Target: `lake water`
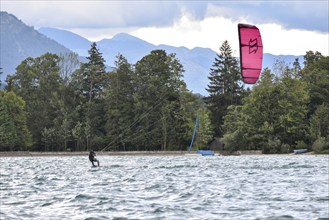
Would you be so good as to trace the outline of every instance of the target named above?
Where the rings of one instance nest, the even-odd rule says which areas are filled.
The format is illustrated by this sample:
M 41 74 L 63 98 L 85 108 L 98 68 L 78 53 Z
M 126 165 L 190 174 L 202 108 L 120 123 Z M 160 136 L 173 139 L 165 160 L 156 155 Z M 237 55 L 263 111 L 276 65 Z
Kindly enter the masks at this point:
M 175 219 L 179 220 L 188 219 L 272 219 L 329 219 L 329 156 L 299 155 L 270 155 L 248 156 L 205 156 L 99 156 L 101 167 L 92 168 L 87 155 L 68 157 L 1 157 L 1 179 L 0 186 L 1 192 L 0 219 Z

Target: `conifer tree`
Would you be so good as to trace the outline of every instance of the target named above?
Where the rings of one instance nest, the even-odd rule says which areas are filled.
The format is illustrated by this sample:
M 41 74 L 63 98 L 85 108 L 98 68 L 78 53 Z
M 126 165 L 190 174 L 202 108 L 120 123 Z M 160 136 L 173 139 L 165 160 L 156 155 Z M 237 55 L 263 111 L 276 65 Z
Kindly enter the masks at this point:
M 127 59 L 123 55 L 119 54 L 116 58 L 114 71 L 110 75 L 110 79 L 109 86 L 106 91 L 105 99 L 106 115 L 106 125 L 105 127 L 109 141 L 107 148 L 109 150 L 116 149 L 125 151 L 129 149 L 130 137 L 135 136 L 131 132 L 129 128 L 133 125 L 133 106 L 134 102 L 133 97 L 134 90 L 132 82 L 133 70 L 132 65 L 128 63 Z
M 85 129 L 87 140 L 87 149 L 96 146 L 101 147 L 104 141 L 104 137 L 105 133 L 104 128 L 106 119 L 101 115 L 105 115 L 104 107 L 103 90 L 107 87 L 108 77 L 106 71 L 105 65 L 105 61 L 98 49 L 95 42 L 91 44 L 91 49 L 88 51 L 89 55 L 87 58 L 90 61 L 84 65 L 83 72 L 84 86 L 86 98 L 88 99 L 85 106 L 86 112 L 86 125 Z
M 299 59 L 297 58 L 295 58 L 295 61 L 293 63 L 293 67 L 292 69 L 293 73 L 292 73 L 295 78 L 299 78 L 301 77 L 301 73 L 302 67 L 300 66 Z
M 227 112 L 227 107 L 230 105 L 234 105 L 241 104 L 241 101 L 243 93 L 243 87 L 241 84 L 241 77 L 239 71 L 238 62 L 236 58 L 232 56 L 232 51 L 231 47 L 228 42 L 229 41 L 224 41 L 220 49 L 220 54 L 218 54 L 210 70 L 210 74 L 209 78 L 210 82 L 207 89 L 209 96 L 205 100 L 211 113 L 211 120 L 214 128 L 214 132 L 216 136 L 222 136 L 222 132 L 221 127 L 223 124 L 223 119 Z
M 103 57 L 102 58 L 102 53 L 100 53 L 95 42 L 91 44 L 91 49 L 88 51 L 89 55 L 87 58 L 89 62 L 85 64 L 84 73 L 83 71 L 86 94 L 88 95 L 89 103 L 94 98 L 99 98 L 100 94 L 105 86 L 106 86 L 106 76 L 105 61 Z
M 90 50 L 88 50 L 89 55 L 87 58 L 89 62 L 81 64 L 80 68 L 73 74 L 72 85 L 74 87 L 77 98 L 79 101 L 76 106 L 75 112 L 80 116 L 76 119 L 83 124 L 84 136 L 85 149 L 93 148 L 95 150 L 103 147 L 104 143 L 105 129 L 104 131 L 105 119 L 104 98 L 104 92 L 108 84 L 109 77 L 106 71 L 105 61 L 101 53 L 97 47 L 96 43 L 92 43 Z M 97 145 L 97 149 L 93 147 Z

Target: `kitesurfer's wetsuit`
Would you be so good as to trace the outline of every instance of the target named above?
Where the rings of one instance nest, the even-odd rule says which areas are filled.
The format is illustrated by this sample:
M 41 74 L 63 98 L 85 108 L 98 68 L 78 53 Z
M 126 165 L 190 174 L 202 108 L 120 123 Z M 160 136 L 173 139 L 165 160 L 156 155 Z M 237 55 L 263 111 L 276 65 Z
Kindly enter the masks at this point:
M 91 151 L 90 151 L 89 155 L 89 159 L 91 162 L 93 166 L 95 166 L 94 163 L 94 162 L 98 162 L 97 163 L 99 167 L 99 161 L 94 157 L 96 156 L 95 152 Z

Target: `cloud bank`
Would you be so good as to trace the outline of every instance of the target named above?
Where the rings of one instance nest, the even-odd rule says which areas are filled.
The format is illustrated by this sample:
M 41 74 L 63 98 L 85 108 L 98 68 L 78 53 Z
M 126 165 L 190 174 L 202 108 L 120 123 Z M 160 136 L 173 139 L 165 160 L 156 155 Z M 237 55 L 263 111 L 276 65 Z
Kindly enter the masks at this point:
M 217 51 L 223 41 L 228 39 L 234 50 L 237 50 L 237 23 L 249 23 L 257 25 L 262 31 L 265 52 L 276 54 L 284 54 L 303 55 L 308 50 L 316 50 L 328 56 L 329 26 L 329 1 L 325 0 L 321 1 L 37 1 L 1 0 L 1 9 L 15 15 L 25 23 L 36 28 L 43 27 L 53 27 L 72 31 L 94 41 L 112 37 L 116 34 L 122 32 L 129 33 L 155 44 L 167 44 L 175 46 L 184 46 L 191 48 L 198 46 L 210 48 Z

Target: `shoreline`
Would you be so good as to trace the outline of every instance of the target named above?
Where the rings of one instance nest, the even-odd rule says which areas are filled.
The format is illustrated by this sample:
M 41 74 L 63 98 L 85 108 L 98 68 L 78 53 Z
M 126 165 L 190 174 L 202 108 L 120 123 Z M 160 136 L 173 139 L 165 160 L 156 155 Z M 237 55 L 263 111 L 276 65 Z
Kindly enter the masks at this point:
M 105 152 L 99 151 L 95 151 L 97 156 L 181 156 L 185 155 L 198 156 L 201 155 L 194 152 L 190 153 L 186 151 L 103 151 Z M 30 151 L 0 151 L 0 158 L 5 157 L 51 157 L 58 156 L 62 157 L 71 156 L 69 157 L 76 156 L 88 156 L 90 151 L 79 151 L 71 152 L 67 151 L 59 152 L 52 152 Z M 263 154 L 259 151 L 240 151 L 240 154 L 226 154 L 222 152 L 222 154 L 216 151 L 215 152 L 215 156 L 237 156 L 260 155 L 315 155 L 314 152 L 309 152 L 296 154 L 292 153 L 282 154 Z
M 0 152 L 0 157 L 31 157 L 52 156 L 87 156 L 89 155 L 89 151 L 66 152 L 45 152 L 23 151 L 2 151 L 4 152 Z M 161 156 L 176 155 L 184 155 L 188 152 L 184 151 L 128 151 L 124 152 L 120 151 L 115 152 L 109 151 L 103 152 L 99 151 L 95 151 L 96 155 L 99 156 L 152 156 L 157 155 Z

